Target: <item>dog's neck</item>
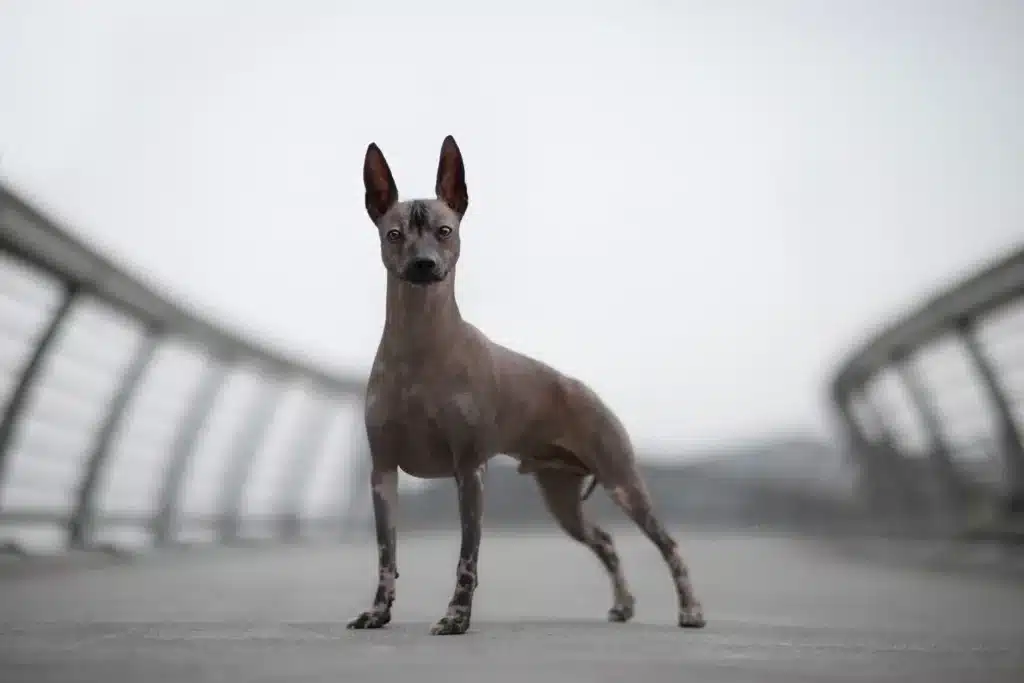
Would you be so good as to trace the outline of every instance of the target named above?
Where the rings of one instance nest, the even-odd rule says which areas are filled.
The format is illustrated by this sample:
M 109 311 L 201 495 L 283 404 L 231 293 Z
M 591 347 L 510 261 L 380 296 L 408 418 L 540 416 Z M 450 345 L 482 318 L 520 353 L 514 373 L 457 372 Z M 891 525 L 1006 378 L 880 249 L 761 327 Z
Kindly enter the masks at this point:
M 462 319 L 456 300 L 454 289 L 455 274 L 453 269 L 443 281 L 426 286 L 411 284 L 388 272 L 387 279 L 385 320 L 382 343 L 395 350 L 426 350 L 434 346 L 448 346 L 461 327 Z

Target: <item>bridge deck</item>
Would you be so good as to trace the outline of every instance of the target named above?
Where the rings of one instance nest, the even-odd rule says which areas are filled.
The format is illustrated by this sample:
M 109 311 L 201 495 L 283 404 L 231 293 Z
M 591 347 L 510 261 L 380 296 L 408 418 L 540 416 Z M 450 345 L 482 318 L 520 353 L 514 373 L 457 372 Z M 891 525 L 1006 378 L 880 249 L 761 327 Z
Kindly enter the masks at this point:
M 426 635 L 430 625 L 443 611 L 453 580 L 457 541 L 455 536 L 399 538 L 400 579 L 393 625 L 378 632 L 347 632 L 343 623 L 369 602 L 375 570 L 373 544 L 244 548 L 164 553 L 122 565 L 41 572 L 0 580 L 0 680 L 21 683 L 122 680 L 143 682 L 268 681 L 482 681 L 486 676 L 498 681 L 737 681 L 795 683 L 802 681 L 1024 681 L 1024 586 L 1012 582 L 851 562 L 808 540 L 701 533 L 680 535 L 709 618 L 708 629 L 688 632 L 674 627 L 674 603 L 668 575 L 652 547 L 630 530 L 616 533 L 626 571 L 638 600 L 638 617 L 626 626 L 603 622 L 611 591 L 595 559 L 563 537 L 487 532 L 482 548 L 481 581 L 470 634 L 442 639 Z

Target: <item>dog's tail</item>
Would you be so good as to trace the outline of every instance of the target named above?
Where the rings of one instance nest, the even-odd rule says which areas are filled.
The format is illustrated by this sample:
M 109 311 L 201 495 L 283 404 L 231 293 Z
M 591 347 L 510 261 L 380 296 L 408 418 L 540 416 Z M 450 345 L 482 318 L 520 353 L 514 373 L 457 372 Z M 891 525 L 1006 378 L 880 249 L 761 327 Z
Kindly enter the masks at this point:
M 596 488 L 598 481 L 596 474 L 595 473 L 592 477 L 590 485 L 582 495 L 581 497 L 581 501 L 586 501 Z

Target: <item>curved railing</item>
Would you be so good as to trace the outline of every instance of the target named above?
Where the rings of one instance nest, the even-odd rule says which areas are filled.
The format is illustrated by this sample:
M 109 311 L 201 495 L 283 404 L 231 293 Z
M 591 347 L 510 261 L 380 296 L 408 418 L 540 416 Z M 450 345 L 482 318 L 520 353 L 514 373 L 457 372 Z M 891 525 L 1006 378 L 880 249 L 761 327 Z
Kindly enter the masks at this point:
M 294 535 L 305 529 L 332 528 L 345 519 L 347 482 L 360 441 L 355 419 L 362 398 L 363 378 L 331 374 L 247 340 L 178 306 L 87 246 L 7 188 L 0 186 L 0 327 L 5 328 L 0 358 L 0 537 L 11 549 L 58 543 L 77 548 L 143 539 L 160 543 L 204 537 L 227 541 L 254 535 Z
M 1024 417 L 1024 246 L 945 291 L 875 335 L 843 364 L 831 384 L 831 399 L 848 437 L 849 451 L 858 466 L 863 493 L 874 511 L 893 519 L 936 521 L 945 529 L 978 521 L 980 515 L 992 522 L 1024 513 L 1024 449 L 1021 434 Z

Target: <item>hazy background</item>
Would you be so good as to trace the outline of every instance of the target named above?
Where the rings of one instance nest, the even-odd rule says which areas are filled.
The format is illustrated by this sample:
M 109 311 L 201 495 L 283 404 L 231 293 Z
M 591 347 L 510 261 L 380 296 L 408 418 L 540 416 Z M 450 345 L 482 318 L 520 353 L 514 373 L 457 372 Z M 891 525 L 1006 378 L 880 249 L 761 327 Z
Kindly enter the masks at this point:
M 874 326 L 1024 237 L 1024 2 L 855 2 L 522 2 L 516 9 L 472 2 L 34 1 L 0 3 L 0 177 L 158 287 L 233 328 L 335 368 L 366 373 L 381 330 L 384 287 L 375 234 L 362 206 L 361 162 L 367 142 L 377 141 L 389 159 L 402 196 L 430 195 L 442 137 L 454 133 L 465 155 L 470 193 L 457 291 L 464 314 L 495 339 L 539 357 L 590 382 L 622 416 L 640 446 L 678 454 L 707 443 L 752 438 L 773 430 L 826 430 L 822 385 L 843 355 Z

